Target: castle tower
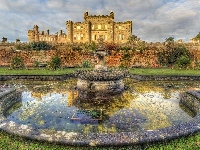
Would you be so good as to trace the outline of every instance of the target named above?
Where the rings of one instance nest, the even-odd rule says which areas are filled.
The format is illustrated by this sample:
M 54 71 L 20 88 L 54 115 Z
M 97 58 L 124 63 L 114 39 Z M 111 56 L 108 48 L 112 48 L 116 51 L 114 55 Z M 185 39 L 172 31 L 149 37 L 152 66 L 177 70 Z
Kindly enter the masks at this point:
M 90 21 L 86 24 L 88 24 L 88 30 L 87 28 L 88 32 L 88 42 L 91 43 L 91 22 Z
M 39 40 L 39 30 L 38 32 L 39 27 L 36 25 L 34 25 L 34 28 L 33 28 L 35 36 L 35 42 L 38 42 Z
M 71 44 L 72 42 L 73 44 L 73 22 L 69 20 L 70 21 L 66 21 L 66 27 L 67 33 L 67 37 Z

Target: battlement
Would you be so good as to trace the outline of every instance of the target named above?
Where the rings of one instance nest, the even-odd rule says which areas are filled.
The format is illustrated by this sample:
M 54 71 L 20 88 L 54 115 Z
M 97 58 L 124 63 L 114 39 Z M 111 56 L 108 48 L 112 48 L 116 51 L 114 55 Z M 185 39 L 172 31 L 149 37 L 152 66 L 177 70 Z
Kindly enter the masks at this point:
M 107 19 L 105 18 L 109 19 L 107 18 L 114 19 L 114 14 L 111 10 L 110 15 L 88 15 L 88 11 L 86 9 L 86 12 L 84 14 L 84 19 L 86 20 L 90 19 L 88 20 L 95 19 Z

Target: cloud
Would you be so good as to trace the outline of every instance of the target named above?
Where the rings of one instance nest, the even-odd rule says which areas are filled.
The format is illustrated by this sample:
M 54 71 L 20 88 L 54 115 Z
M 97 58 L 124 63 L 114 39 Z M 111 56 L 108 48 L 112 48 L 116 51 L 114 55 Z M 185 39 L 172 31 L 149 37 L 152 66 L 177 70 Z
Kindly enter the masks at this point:
M 75 22 L 80 21 L 84 21 L 83 16 L 84 12 L 88 9 L 89 14 L 96 15 L 108 15 L 112 9 L 115 14 L 115 21 L 122 21 L 133 20 L 133 33 L 139 37 L 143 40 L 156 42 L 157 41 L 163 41 L 170 36 L 175 37 L 176 40 L 181 38 L 186 41 L 194 37 L 198 34 L 199 30 L 200 12 L 200 0 L 136 0 L 132 1 L 128 0 L 108 0 L 110 1 L 102 0 L 97 1 L 91 0 L 75 0 L 77 1 L 69 0 L 19 0 L 0 0 L 1 4 L 0 5 L 0 37 L 7 37 L 11 41 L 15 41 L 16 38 L 20 38 L 22 42 L 23 41 L 27 41 L 27 30 L 32 29 L 34 24 L 38 25 L 40 30 L 45 30 L 50 29 L 50 33 L 53 34 L 61 29 L 66 32 L 65 21 L 67 20 L 71 20 Z

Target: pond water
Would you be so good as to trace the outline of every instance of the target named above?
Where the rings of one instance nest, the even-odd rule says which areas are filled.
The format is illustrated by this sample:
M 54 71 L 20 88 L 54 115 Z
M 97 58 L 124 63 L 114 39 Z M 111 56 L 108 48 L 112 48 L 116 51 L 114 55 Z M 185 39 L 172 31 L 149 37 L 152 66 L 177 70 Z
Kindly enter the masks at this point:
M 11 120 L 20 124 L 25 124 L 39 129 L 50 130 L 63 130 L 69 132 L 78 132 L 87 134 L 90 133 L 104 133 L 127 132 L 158 129 L 167 127 L 192 120 L 195 115 L 191 111 L 180 104 L 179 93 L 187 89 L 195 88 L 199 88 L 200 82 L 137 82 L 131 79 L 125 79 L 124 82 L 129 88 L 120 95 L 109 97 L 109 99 L 93 99 L 93 97 L 86 99 L 81 99 L 77 98 L 78 92 L 71 89 L 76 85 L 77 79 L 71 79 L 64 81 L 19 81 L 0 82 L 1 85 L 14 86 L 22 91 L 22 101 L 14 105 L 3 114 L 10 120 Z

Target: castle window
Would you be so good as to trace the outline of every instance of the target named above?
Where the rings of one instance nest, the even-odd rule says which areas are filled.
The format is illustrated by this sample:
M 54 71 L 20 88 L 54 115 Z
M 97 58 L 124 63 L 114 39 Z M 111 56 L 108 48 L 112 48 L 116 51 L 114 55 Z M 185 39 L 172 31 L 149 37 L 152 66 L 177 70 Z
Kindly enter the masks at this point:
M 76 29 L 76 26 L 74 26 L 74 29 Z
M 116 35 L 116 40 L 119 40 L 119 35 Z
M 121 29 L 121 26 L 119 26 L 119 29 Z
M 124 40 L 124 35 L 122 33 L 122 40 Z
M 77 39 L 80 40 L 80 35 L 77 34 Z
M 101 25 L 98 25 L 98 29 L 101 29 Z
M 81 26 L 81 29 L 83 29 L 83 26 Z
M 107 29 L 107 25 L 105 25 L 105 29 Z
M 107 40 L 107 35 L 105 35 L 105 40 Z
M 96 34 L 94 37 L 94 40 L 96 40 Z
M 76 35 L 74 35 L 74 40 L 76 40 Z
M 116 30 L 118 28 L 116 25 Z
M 81 34 L 81 40 L 83 40 L 83 34 Z
M 80 29 L 80 26 L 77 26 L 77 29 Z
M 92 25 L 92 30 L 94 30 L 94 25 Z

